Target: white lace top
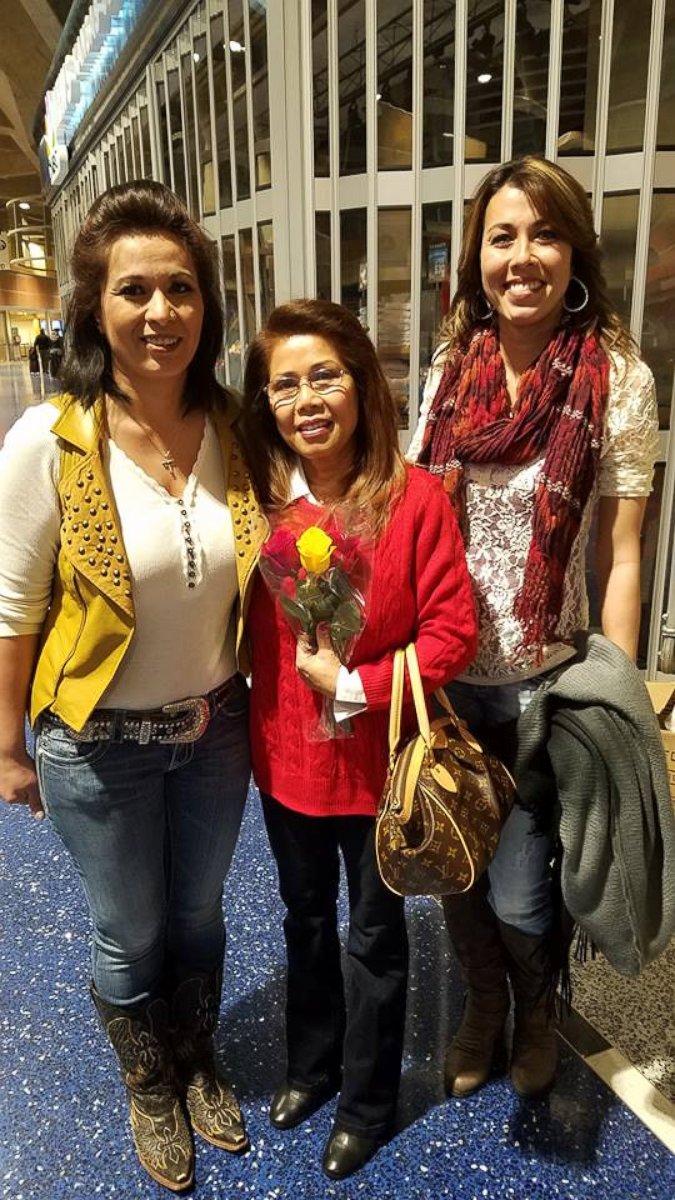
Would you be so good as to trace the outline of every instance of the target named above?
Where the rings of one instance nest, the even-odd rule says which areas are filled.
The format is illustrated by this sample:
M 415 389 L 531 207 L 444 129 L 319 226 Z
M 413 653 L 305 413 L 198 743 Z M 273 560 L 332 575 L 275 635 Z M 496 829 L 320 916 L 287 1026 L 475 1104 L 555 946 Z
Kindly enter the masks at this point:
M 530 545 L 535 491 L 545 458 L 526 465 L 467 464 L 465 468 L 468 539 L 466 550 L 468 567 L 473 581 L 479 624 L 479 644 L 476 657 L 462 678 L 475 684 L 498 684 L 518 681 L 546 671 L 572 655 L 571 642 L 575 633 L 588 625 L 588 601 L 585 578 L 585 557 L 594 505 L 598 496 L 640 497 L 650 493 L 658 444 L 658 417 L 653 376 L 644 361 L 611 356 L 609 390 L 598 479 L 587 504 L 567 568 L 562 606 L 555 642 L 542 648 L 542 656 L 522 649 L 523 631 L 512 609 L 520 588 Z M 445 366 L 446 347 L 438 349 L 427 378 L 419 422 L 407 455 L 414 462 L 420 453 L 426 421 Z

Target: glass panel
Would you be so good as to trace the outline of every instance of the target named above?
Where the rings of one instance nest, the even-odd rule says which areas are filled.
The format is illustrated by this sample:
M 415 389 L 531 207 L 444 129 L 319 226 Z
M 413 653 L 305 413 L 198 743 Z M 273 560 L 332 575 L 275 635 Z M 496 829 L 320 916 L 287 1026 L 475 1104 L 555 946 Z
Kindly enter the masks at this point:
M 265 323 L 275 306 L 274 255 L 273 226 L 272 222 L 258 224 L 258 242 L 260 286 L 261 321 Z
M 316 265 L 316 296 L 321 299 L 332 300 L 331 263 L 331 218 L 329 212 L 316 212 L 315 217 L 315 243 Z
M 328 94 L 327 38 L 327 7 L 326 0 L 312 0 L 313 64 L 313 117 L 314 139 L 314 170 L 315 176 L 327 177 L 330 173 Z
M 227 236 L 222 238 L 225 333 L 225 350 L 227 358 L 229 382 L 236 388 L 240 388 L 242 381 L 241 348 L 237 292 L 235 243 L 234 236 Z
M 226 57 L 227 49 L 224 42 L 224 24 L 222 16 L 211 20 L 211 37 L 213 60 L 214 101 L 216 128 L 216 148 L 219 178 L 219 201 L 221 209 L 232 207 L 232 189 L 229 147 L 228 109 L 226 79 Z
M 638 220 L 639 196 L 637 192 L 605 196 L 602 217 L 602 242 L 604 269 L 610 301 L 627 324 L 630 319 L 634 272 L 635 246 L 635 233 Z
M 424 0 L 424 86 L 423 121 L 423 166 L 428 167 L 453 164 L 454 73 L 455 4 L 444 0 Z
M 614 0 L 614 6 L 607 142 L 607 151 L 628 151 L 641 149 L 643 144 L 646 91 L 650 36 L 651 0 L 642 0 L 637 21 L 635 0 Z
M 378 351 L 382 366 L 398 406 L 400 428 L 407 429 L 409 425 L 411 267 L 411 208 L 379 209 L 378 221 Z
M 124 140 L 126 156 L 127 178 L 132 179 L 137 178 L 136 167 L 132 148 L 131 127 L 127 125 L 124 129 Z
M 522 0 L 517 6 L 515 49 L 513 148 L 514 156 L 526 153 L 543 153 L 545 146 L 551 6 L 535 0 Z
M 267 0 L 249 0 L 250 53 L 255 165 L 255 184 L 257 189 L 263 189 L 271 185 L 271 167 L 268 76 L 267 45 Z
M 171 186 L 171 174 L 169 138 L 167 113 L 164 82 L 159 81 L 156 86 L 161 154 L 162 180 L 167 186 Z
M 245 353 L 256 329 L 255 310 L 255 291 L 253 261 L 253 238 L 251 229 L 244 229 L 239 231 L 239 247 L 244 311 L 241 315 L 241 328 L 242 352 Z
M 357 316 L 363 325 L 367 326 L 367 209 L 362 208 L 340 212 L 341 279 L 341 303 Z
M 675 192 L 655 192 L 652 203 L 650 238 L 641 344 L 643 353 L 655 376 L 661 428 L 667 428 L 670 420 L 670 406 L 675 368 L 675 323 L 672 316 L 675 305 Z
M 449 310 L 451 296 L 450 289 L 450 262 L 452 207 L 451 203 L 427 204 L 422 206 L 422 245 L 421 268 L 420 327 L 420 386 L 423 386 L 432 354 L 438 343 L 438 334 L 441 323 Z
M 667 0 L 665 14 L 663 51 L 660 86 L 660 97 L 657 136 L 657 149 L 675 149 L 675 0 Z
M 118 169 L 118 177 L 121 182 L 126 182 L 128 177 L 125 165 L 123 137 L 121 133 L 116 137 L 116 149 Z
M 174 191 L 187 204 L 187 189 L 183 137 L 182 115 L 181 110 L 178 68 L 167 71 L 167 82 L 171 137 L 171 145 L 174 176 Z
M 377 97 L 378 131 L 378 165 L 380 169 L 410 169 L 412 164 L 412 4 L 407 0 L 379 0 L 377 7 L 377 54 L 378 74 Z
M 478 0 L 472 7 L 468 21 L 465 161 L 487 160 L 496 162 L 500 160 L 502 101 L 504 22 L 504 6 L 495 4 L 492 0 Z
M 194 100 L 192 86 L 192 52 L 181 55 L 181 70 L 183 93 L 183 108 L 185 115 L 185 149 L 188 172 L 189 200 L 189 207 L 191 214 L 196 220 L 200 218 L 195 136 L 195 119 Z
M 104 165 L 104 186 L 107 188 L 113 185 L 112 171 L 111 170 L 110 155 L 108 151 L 104 151 L 103 157 Z
M 365 60 L 365 0 L 338 0 L 338 42 L 340 163 L 339 174 L 344 175 L 358 174 L 366 172 Z
M 203 34 L 195 40 L 194 46 L 195 74 L 195 85 L 197 108 L 197 123 L 198 147 L 202 193 L 202 210 L 204 215 L 215 214 L 215 194 L 214 187 L 209 88 L 206 34 Z
M 143 174 L 142 167 L 142 161 L 140 141 L 140 131 L 138 118 L 135 114 L 132 118 L 132 137 L 134 161 L 135 165 L 134 170 L 134 178 L 142 178 Z
M 244 19 L 242 0 L 230 0 L 230 39 L 229 43 L 232 83 L 233 107 L 233 121 L 237 190 L 237 200 L 250 198 L 251 190 L 248 136 Z
M 152 161 L 149 122 L 148 109 L 144 104 L 139 110 L 141 133 L 141 139 L 143 154 L 143 173 L 144 177 L 148 178 L 152 176 Z
M 589 0 L 580 6 L 577 0 L 566 0 L 564 5 L 558 149 L 560 155 L 593 153 L 595 146 L 597 97 L 602 6 L 602 0 Z

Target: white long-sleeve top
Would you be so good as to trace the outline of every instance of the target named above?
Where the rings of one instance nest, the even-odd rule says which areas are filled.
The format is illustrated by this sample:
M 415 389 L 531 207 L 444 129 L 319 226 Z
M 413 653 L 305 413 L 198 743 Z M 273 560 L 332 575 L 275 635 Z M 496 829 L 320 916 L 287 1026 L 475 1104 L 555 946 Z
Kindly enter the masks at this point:
M 136 619 L 133 639 L 116 675 L 100 701 L 101 708 L 147 709 L 187 697 L 206 694 L 236 671 L 234 622 L 230 619 L 237 595 L 234 537 L 228 505 L 221 448 L 215 428 L 207 416 L 201 447 L 181 499 L 174 498 L 110 440 L 107 444 L 106 462 L 129 566 Z M 57 493 L 61 450 L 51 429 L 57 414 L 53 404 L 45 403 L 28 409 L 8 432 L 0 456 L 0 637 L 40 632 L 48 609 L 59 543 L 60 507 Z M 190 539 L 194 555 L 194 575 L 191 571 Z

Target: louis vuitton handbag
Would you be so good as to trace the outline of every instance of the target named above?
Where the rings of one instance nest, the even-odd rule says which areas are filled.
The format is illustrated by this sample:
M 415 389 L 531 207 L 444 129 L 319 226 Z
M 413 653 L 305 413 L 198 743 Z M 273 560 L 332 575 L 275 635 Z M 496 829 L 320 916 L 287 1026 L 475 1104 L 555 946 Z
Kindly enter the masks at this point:
M 376 823 L 376 853 L 380 874 L 387 887 L 398 895 L 442 895 L 468 891 L 495 855 L 500 832 L 515 799 L 515 786 L 509 773 L 497 758 L 483 750 L 454 711 L 443 690 L 434 693 L 445 714 L 430 723 L 414 644 L 395 653 L 389 728 L 389 769 Z M 400 746 L 405 668 L 407 664 L 419 731 Z

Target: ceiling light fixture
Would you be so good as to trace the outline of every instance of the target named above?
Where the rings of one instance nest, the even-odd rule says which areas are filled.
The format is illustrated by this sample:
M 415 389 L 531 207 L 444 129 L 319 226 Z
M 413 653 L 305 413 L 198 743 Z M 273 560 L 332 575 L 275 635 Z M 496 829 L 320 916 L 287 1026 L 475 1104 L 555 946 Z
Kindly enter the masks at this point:
M 486 84 L 490 82 L 493 77 L 491 73 L 487 72 L 483 72 L 477 75 L 477 80 L 479 84 Z

